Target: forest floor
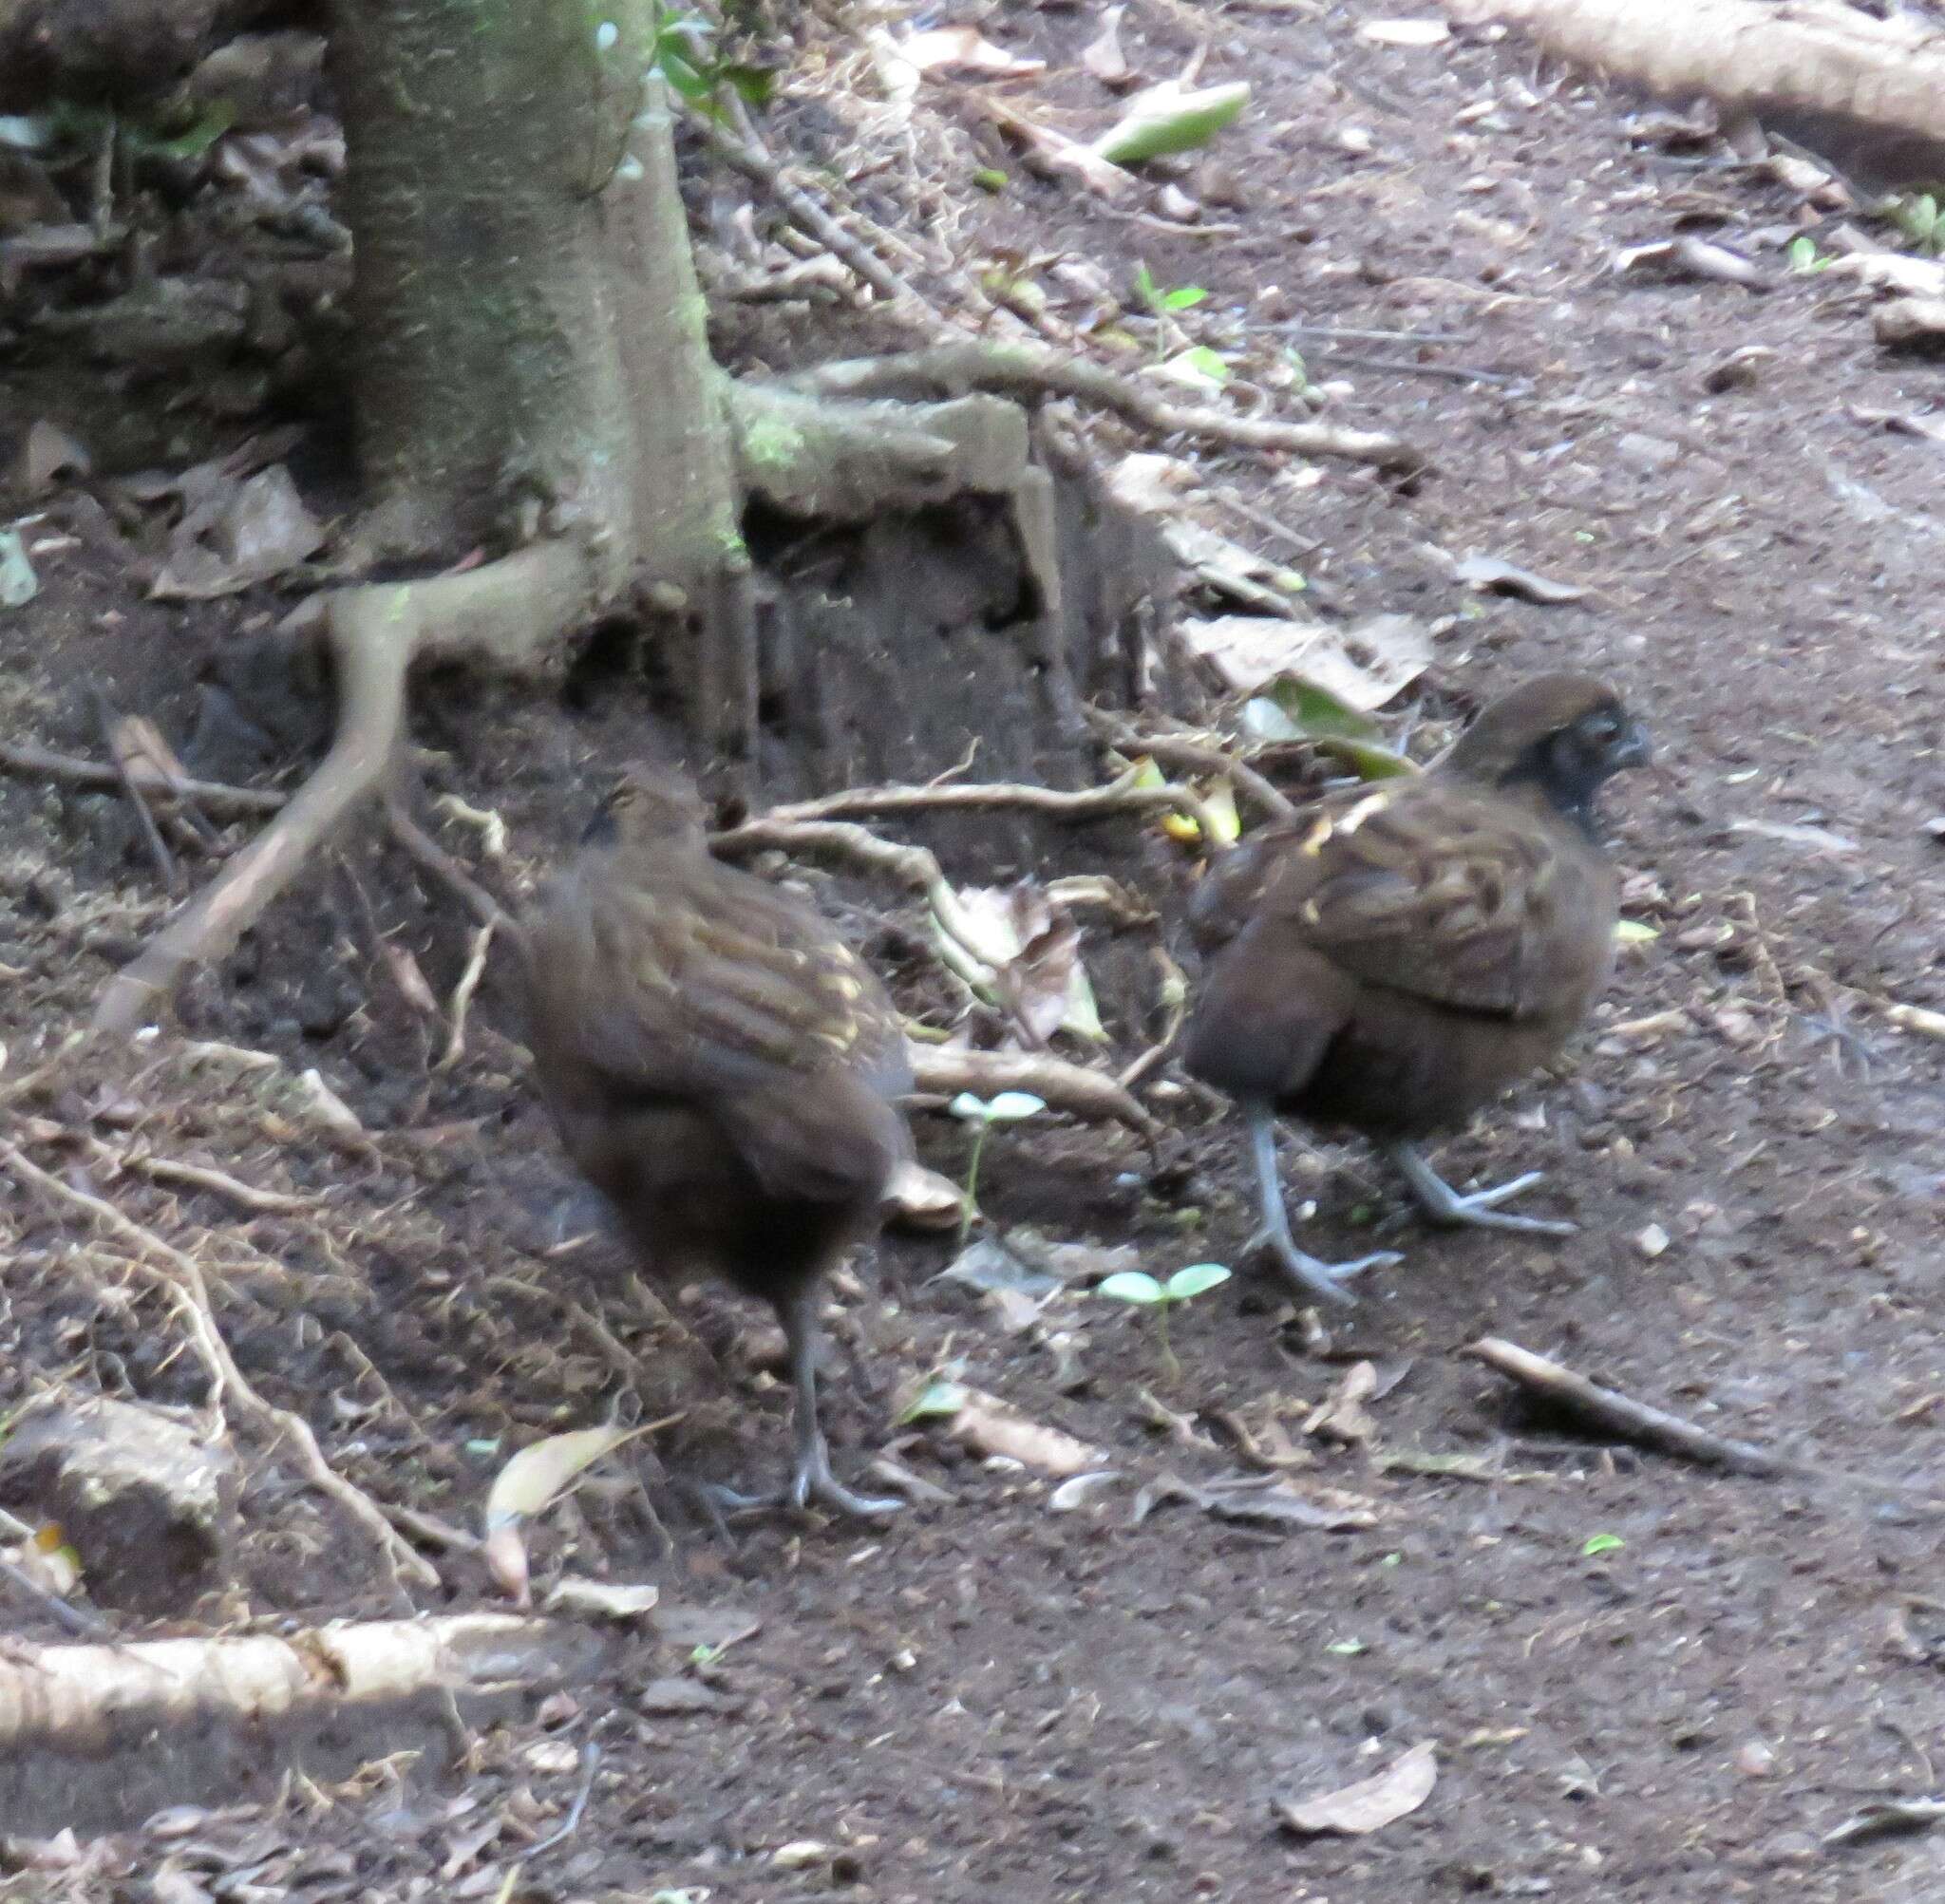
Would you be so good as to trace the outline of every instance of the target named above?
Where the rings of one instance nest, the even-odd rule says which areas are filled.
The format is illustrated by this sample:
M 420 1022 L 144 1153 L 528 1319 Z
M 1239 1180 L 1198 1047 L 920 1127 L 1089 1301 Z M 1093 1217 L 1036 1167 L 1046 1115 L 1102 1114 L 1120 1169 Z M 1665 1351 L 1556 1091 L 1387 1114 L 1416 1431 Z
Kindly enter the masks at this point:
M 1334 420 L 1402 433 L 1432 459 L 1422 481 L 1200 451 L 1205 467 L 1318 546 L 1299 566 L 1333 614 L 1407 612 L 1441 630 L 1423 693 L 1469 706 L 1539 668 L 1611 673 L 1653 728 L 1662 765 L 1613 788 L 1610 822 L 1638 943 L 1572 1056 L 1440 1153 L 1455 1180 L 1545 1168 L 1532 1201 L 1578 1220 L 1567 1243 L 1425 1232 L 1363 1149 L 1289 1141 L 1285 1167 L 1321 1254 L 1353 1254 L 1375 1221 L 1407 1254 L 1319 1337 L 1261 1275 L 1244 1272 L 1177 1315 L 1171 1373 L 1139 1316 L 1070 1290 L 1031 1321 L 942 1280 L 953 1238 L 887 1237 L 838 1299 L 828 1415 L 840 1474 L 882 1447 L 937 1490 L 879 1529 L 757 1516 L 718 1533 L 683 1505 L 681 1476 L 761 1477 L 784 1460 L 784 1391 L 749 1365 L 750 1318 L 718 1291 L 676 1309 L 725 1353 L 721 1371 L 626 1281 L 614 1241 L 572 1238 L 570 1176 L 520 1073 L 508 973 L 496 959 L 453 1066 L 374 958 L 351 877 L 444 998 L 464 961 L 469 924 L 373 837 L 353 841 L 181 1002 L 189 1036 L 275 1055 L 277 1069 L 242 1073 L 165 1035 L 16 1119 L 7 1138 L 198 1255 L 239 1365 L 369 1493 L 475 1526 L 491 1474 L 522 1439 L 603 1421 L 622 1386 L 688 1419 L 615 1457 L 534 1530 L 535 1567 L 652 1583 L 735 1643 L 697 1653 L 643 1631 L 621 1673 L 486 1731 L 463 1780 L 360 1736 L 337 1780 L 281 1789 L 268 1762 L 210 1811 L 104 1837 L 69 1865 L 0 1881 L 6 1895 L 580 1898 L 1148 1899 L 1936 1897 L 1945 1835 L 1821 1843 L 1869 1800 L 1937 1792 L 1945 1645 L 1936 1517 L 1870 1485 L 1737 1478 L 1536 1428 L 1461 1348 L 1488 1332 L 1558 1356 L 1615 1387 L 1844 1473 L 1931 1483 L 1945 1425 L 1940 1048 L 1886 1011 L 1945 1005 L 1939 730 L 1945 371 L 1878 347 L 1855 284 L 1786 266 L 1791 236 L 1824 233 L 1797 192 L 1605 88 L 1541 68 L 1512 40 L 1391 47 L 1359 34 L 1373 8 L 1211 9 L 1205 82 L 1249 77 L 1251 111 L 1184 179 L 1220 230 L 1175 234 L 1022 173 L 997 197 L 964 186 L 959 245 L 1210 291 L 1184 319 L 1261 342 L 1276 320 L 1462 341 L 1299 341 Z M 97 753 L 88 684 L 185 737 L 194 668 L 284 606 L 269 592 L 201 606 L 158 603 L 71 492 L 47 506 L 39 598 L 0 617 L 1 727 L 11 740 Z M 117 795 L 0 779 L 0 1033 L 16 1077 L 168 910 Z M 1178 1098 L 1192 1167 L 1154 1197 L 1131 1140 L 1052 1118 L 994 1136 L 980 1190 L 991 1227 L 1134 1253 L 1152 1272 L 1238 1253 L 1251 1224 L 1238 1126 Z M 179 1316 L 126 1269 L 127 1244 L 11 1190 L 1 1205 L 0 1404 L 63 1383 L 182 1403 L 199 1394 Z M 629 715 L 467 688 L 421 718 L 433 782 L 503 816 L 523 859 L 563 849 L 625 746 Z M 251 1435 L 235 1589 L 174 1631 L 394 1612 L 397 1597 L 368 1537 Z M 895 1422 L 897 1401 L 939 1370 L 1104 1450 L 1122 1480 L 1055 1512 L 1053 1478 Z M 1227 1522 L 1183 1498 L 1134 1511 L 1143 1485 L 1248 1473 L 1225 1421 L 1243 1423 L 1337 1530 Z M 1428 1741 L 1438 1781 L 1419 1808 L 1366 1837 L 1291 1835 L 1274 1806 L 1367 1779 Z M 1052 63 L 1033 97 L 1075 127 L 1106 122 L 1112 101 L 1075 63 L 1098 23 L 1085 10 L 999 9 L 988 30 Z M 79 1131 L 308 1199 L 297 1214 L 250 1213 L 211 1191 L 107 1175 Z M 1755 258 L 1770 289 L 1615 272 L 1617 254 L 1686 232 Z M 1189 9 L 1134 0 L 1124 43 L 1151 78 L 1179 70 L 1200 39 Z M 1468 590 L 1451 561 L 1478 552 L 1585 593 L 1552 606 Z M 1379 1377 L 1361 1439 L 1304 1432 L 1358 1359 Z M 335 1140 L 302 1111 L 295 1078 L 314 1066 L 369 1133 Z M 502 1605 L 476 1555 L 444 1553 L 444 1607 Z M 808 319 L 791 340 L 802 361 L 856 349 L 840 322 Z M 956 1175 L 965 1128 L 922 1116 L 920 1148 Z M 60 1637 L 31 1604 L 5 1600 L 10 1633 Z M 577 1829 L 522 1865 L 589 1781 Z

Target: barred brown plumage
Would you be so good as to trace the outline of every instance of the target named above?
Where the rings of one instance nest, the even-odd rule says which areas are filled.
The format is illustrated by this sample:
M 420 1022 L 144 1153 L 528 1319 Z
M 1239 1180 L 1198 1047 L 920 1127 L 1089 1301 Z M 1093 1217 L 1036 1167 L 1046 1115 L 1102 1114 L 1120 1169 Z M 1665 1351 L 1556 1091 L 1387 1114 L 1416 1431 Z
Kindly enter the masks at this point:
M 570 1158 L 609 1200 L 651 1272 L 707 1271 L 773 1306 L 788 1335 L 796 1401 L 792 1498 L 871 1516 L 899 1504 L 853 1495 L 833 1478 L 817 1414 L 815 1302 L 823 1272 L 874 1228 L 885 1184 L 911 1141 L 895 1098 L 911 1087 L 902 1027 L 883 987 L 826 921 L 794 896 L 708 856 L 701 800 L 679 777 L 633 768 L 608 801 L 576 858 L 539 896 L 530 929 L 529 1017 L 538 1078 Z
M 1218 863 L 1197 895 L 1190 926 L 1213 958 L 1184 1045 L 1187 1068 L 1237 1101 L 1251 1125 L 1266 1240 L 1290 1278 L 1308 1292 L 1349 1303 L 1345 1277 L 1397 1256 L 1386 1252 L 1340 1266 L 1319 1263 L 1294 1243 L 1276 1178 L 1274 1122 L 1278 1111 L 1367 1134 L 1384 1145 L 1434 1221 L 1561 1235 L 1572 1228 L 1497 1207 L 1539 1179 L 1536 1173 L 1463 1197 L 1445 1185 L 1415 1148 L 1418 1140 L 1461 1121 L 1553 1056 L 1589 1010 L 1613 968 L 1615 877 L 1595 836 L 1593 800 L 1607 777 L 1649 758 L 1646 735 L 1608 685 L 1583 674 L 1551 674 L 1529 681 L 1496 702 L 1426 774 L 1345 791 L 1242 844 Z

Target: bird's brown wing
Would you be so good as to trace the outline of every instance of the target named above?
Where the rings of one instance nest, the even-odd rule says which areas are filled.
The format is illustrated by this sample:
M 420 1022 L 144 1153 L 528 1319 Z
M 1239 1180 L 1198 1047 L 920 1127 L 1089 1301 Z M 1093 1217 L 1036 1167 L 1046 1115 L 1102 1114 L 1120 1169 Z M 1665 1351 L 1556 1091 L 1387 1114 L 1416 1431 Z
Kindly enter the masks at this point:
M 1316 808 L 1287 846 L 1259 903 L 1258 918 L 1275 937 L 1288 933 L 1360 984 L 1382 987 L 1456 1009 L 1521 1018 L 1543 1009 L 1555 933 L 1583 883 L 1569 861 L 1573 844 L 1543 818 L 1504 801 L 1426 781 L 1336 797 Z
M 538 1052 L 545 1071 L 570 1069 L 616 1107 L 674 1103 L 700 1111 L 717 1124 L 773 1193 L 834 1198 L 853 1194 L 859 1172 L 899 1128 L 885 1099 L 909 1086 L 903 1038 L 895 1011 L 876 977 L 817 914 L 739 872 L 670 855 L 669 863 L 629 866 L 598 861 L 574 874 L 535 934 Z

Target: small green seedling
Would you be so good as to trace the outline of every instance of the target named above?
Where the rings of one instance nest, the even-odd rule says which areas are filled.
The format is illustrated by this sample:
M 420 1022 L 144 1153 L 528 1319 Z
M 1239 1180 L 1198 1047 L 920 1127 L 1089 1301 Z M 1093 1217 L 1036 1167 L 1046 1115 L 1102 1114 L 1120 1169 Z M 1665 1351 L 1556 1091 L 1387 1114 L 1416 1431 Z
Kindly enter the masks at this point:
M 1154 1310 L 1160 1349 L 1171 1380 L 1180 1379 L 1180 1369 L 1169 1340 L 1168 1319 L 1171 1309 L 1226 1282 L 1232 1273 L 1226 1267 L 1211 1261 L 1188 1266 L 1173 1273 L 1164 1283 L 1142 1272 L 1122 1272 L 1107 1277 L 1096 1288 L 1097 1294 L 1136 1307 Z
M 1792 271 L 1798 273 L 1813 273 L 1827 270 L 1835 260 L 1820 255 L 1813 239 L 1806 236 L 1800 236 L 1792 240 L 1788 248 L 1788 256 Z
M 1893 221 L 1917 251 L 1926 255 L 1936 255 L 1945 249 L 1945 211 L 1936 193 L 1928 191 L 1903 194 L 1887 202 L 1886 209 Z
M 1623 1537 L 1611 1533 L 1600 1533 L 1590 1536 L 1584 1543 L 1581 1551 L 1584 1557 L 1595 1557 L 1620 1550 L 1626 1545 Z
M 1163 290 L 1144 263 L 1137 263 L 1134 285 L 1138 296 L 1156 321 L 1155 352 L 1159 364 L 1167 354 L 1167 328 L 1163 320 L 1168 314 L 1192 309 L 1205 301 L 1209 295 L 1207 290 L 1198 286 L 1188 285 Z
M 964 1248 L 977 1209 L 976 1195 L 979 1168 L 987 1135 L 993 1124 L 1023 1121 L 1046 1109 L 1044 1100 L 1027 1092 L 1008 1091 L 987 1100 L 966 1091 L 951 1101 L 950 1113 L 973 1125 L 973 1137 L 968 1165 L 957 1243 Z

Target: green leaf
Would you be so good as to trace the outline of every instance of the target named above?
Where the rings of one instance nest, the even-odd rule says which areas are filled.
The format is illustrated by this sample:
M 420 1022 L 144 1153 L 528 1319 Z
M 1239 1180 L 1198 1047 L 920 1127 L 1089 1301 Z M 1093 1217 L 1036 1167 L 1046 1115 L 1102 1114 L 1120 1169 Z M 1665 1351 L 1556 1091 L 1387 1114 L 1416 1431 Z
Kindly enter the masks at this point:
M 1262 692 L 1286 714 L 1301 736 L 1312 738 L 1331 736 L 1370 741 L 1380 740 L 1383 730 L 1375 720 L 1346 703 L 1331 692 L 1294 672 L 1283 672 L 1265 686 Z
M 1581 1552 L 1583 1556 L 1591 1557 L 1620 1550 L 1626 1545 L 1622 1536 L 1609 1533 L 1602 1533 L 1590 1536 L 1583 1545 Z
M 917 1421 L 956 1415 L 965 1404 L 967 1392 L 961 1385 L 947 1381 L 938 1381 L 929 1384 L 898 1417 L 900 1424 Z
M 1379 745 L 1344 737 L 1322 737 L 1315 742 L 1319 750 L 1351 770 L 1361 779 L 1368 782 L 1409 776 L 1420 770 L 1408 758 Z
M 1161 300 L 1163 309 L 1171 311 L 1192 309 L 1205 301 L 1210 294 L 1204 288 L 1194 286 L 1182 286 L 1167 292 Z
M 746 105 L 763 108 L 770 104 L 775 92 L 775 75 L 765 68 L 733 63 L 720 67 L 719 76 L 721 81 L 730 86 Z
M 951 1115 L 971 1122 L 990 1122 L 990 1107 L 986 1100 L 970 1091 L 960 1093 L 950 1102 L 948 1108 Z
M 156 155 L 190 161 L 202 157 L 234 123 L 236 116 L 236 106 L 226 99 L 217 99 L 208 105 L 184 131 L 166 137 L 145 132 L 133 135 L 132 141 L 139 149 Z
M 1325 1648 L 1326 1652 L 1341 1656 L 1353 1657 L 1367 1651 L 1366 1644 L 1354 1638 L 1330 1642 Z
M 1009 175 L 1003 170 L 996 168 L 981 168 L 972 173 L 972 181 L 982 190 L 996 194 L 1004 190 L 1009 182 Z
M 1236 120 L 1251 96 L 1247 81 L 1184 92 L 1172 85 L 1155 87 L 1137 96 L 1122 122 L 1094 143 L 1094 152 L 1113 163 L 1126 165 L 1200 146 Z
M 1137 293 L 1143 303 L 1151 307 L 1157 303 L 1160 295 L 1160 288 L 1145 263 L 1138 263 L 1135 275 L 1135 286 Z
M 1654 941 L 1661 935 L 1658 930 L 1640 921 L 1623 919 L 1616 923 L 1614 935 L 1616 943 L 1624 945 L 1643 944 Z
M 1096 1293 L 1110 1299 L 1142 1306 L 1154 1306 L 1166 1300 L 1161 1285 L 1153 1277 L 1142 1272 L 1122 1272 L 1109 1276 L 1097 1286 Z
M 1226 1266 L 1213 1262 L 1203 1262 L 1185 1267 L 1170 1276 L 1164 1290 L 1169 1301 L 1185 1301 L 1215 1288 L 1230 1279 L 1231 1272 Z
M 1019 1091 L 1008 1091 L 997 1094 L 986 1106 L 987 1121 L 993 1122 L 1010 1122 L 1030 1118 L 1046 1108 L 1045 1101 L 1029 1093 Z
M 34 598 L 40 586 L 21 535 L 17 530 L 0 530 L 0 608 L 19 608 Z
M 1227 381 L 1230 373 L 1228 365 L 1217 351 L 1205 346 L 1198 346 L 1180 354 L 1174 362 L 1192 368 L 1212 383 L 1219 386 Z

